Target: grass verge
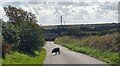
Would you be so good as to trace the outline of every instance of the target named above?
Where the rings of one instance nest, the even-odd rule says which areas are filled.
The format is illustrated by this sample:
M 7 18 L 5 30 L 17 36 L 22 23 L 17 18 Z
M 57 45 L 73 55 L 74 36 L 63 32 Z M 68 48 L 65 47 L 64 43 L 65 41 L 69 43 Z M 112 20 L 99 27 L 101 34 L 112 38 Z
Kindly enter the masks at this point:
M 4 64 L 43 64 L 43 62 L 45 58 L 46 54 L 46 50 L 43 48 L 39 51 L 35 51 L 36 56 L 34 57 L 26 54 L 18 53 L 20 52 L 15 52 L 11 54 L 7 54 L 6 59 L 3 59 L 2 62 Z
M 98 59 L 102 61 L 104 61 L 110 64 L 117 64 L 120 62 L 118 60 L 119 56 L 118 58 L 118 53 L 116 52 L 112 52 L 108 50 L 104 50 L 104 51 L 101 49 L 95 48 L 94 46 L 94 48 L 87 45 L 86 44 L 86 37 L 82 42 L 82 39 L 79 39 L 79 40 L 75 38 L 71 37 L 65 37 L 65 40 L 64 37 L 60 37 L 58 38 L 54 41 L 56 44 L 60 44 L 61 45 L 68 48 L 69 49 L 73 51 L 79 52 L 90 56 Z M 91 42 L 92 42 L 92 41 L 90 38 Z
M 66 45 L 62 45 L 73 51 L 82 53 L 90 56 L 98 59 L 102 61 L 104 61 L 110 64 L 114 64 L 118 63 L 118 53 L 114 53 L 105 51 L 102 51 L 100 50 L 87 47 L 74 47 L 68 44 L 64 44 Z

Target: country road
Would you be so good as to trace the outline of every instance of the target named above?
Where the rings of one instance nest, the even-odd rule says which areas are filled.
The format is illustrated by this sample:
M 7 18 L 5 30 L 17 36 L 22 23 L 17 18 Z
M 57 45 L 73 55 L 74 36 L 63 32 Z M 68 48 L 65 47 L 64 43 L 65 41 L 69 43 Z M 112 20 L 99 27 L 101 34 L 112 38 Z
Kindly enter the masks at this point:
M 46 42 L 45 46 L 43 47 L 45 48 L 47 52 L 46 57 L 44 61 L 44 64 L 106 64 L 106 63 L 92 57 L 88 56 L 84 54 L 79 53 L 71 51 L 68 49 L 59 45 L 55 44 L 52 42 Z M 52 49 L 56 47 L 59 47 L 61 51 L 61 54 L 55 55 L 51 54 Z

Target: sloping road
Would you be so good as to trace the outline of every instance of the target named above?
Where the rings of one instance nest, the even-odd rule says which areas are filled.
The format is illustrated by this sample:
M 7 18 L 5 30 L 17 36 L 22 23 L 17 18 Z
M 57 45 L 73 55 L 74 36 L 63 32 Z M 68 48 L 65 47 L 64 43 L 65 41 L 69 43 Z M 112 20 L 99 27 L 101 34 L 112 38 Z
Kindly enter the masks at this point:
M 84 54 L 79 53 L 71 51 L 68 49 L 59 45 L 55 44 L 52 42 L 46 42 L 45 46 L 44 46 L 47 52 L 46 57 L 44 61 L 44 64 L 106 64 L 106 63 L 99 60 L 91 57 Z M 55 55 L 51 54 L 52 49 L 56 47 L 59 47 L 61 51 L 61 54 Z

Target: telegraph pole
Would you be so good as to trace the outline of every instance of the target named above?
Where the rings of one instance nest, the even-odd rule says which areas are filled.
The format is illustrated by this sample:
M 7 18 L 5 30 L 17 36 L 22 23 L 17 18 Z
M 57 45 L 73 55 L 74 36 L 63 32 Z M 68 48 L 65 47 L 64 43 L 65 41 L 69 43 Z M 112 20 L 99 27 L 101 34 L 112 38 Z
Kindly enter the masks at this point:
M 62 15 L 61 17 L 61 27 L 62 25 Z
M 60 35 L 62 33 L 63 29 L 63 28 L 62 21 L 63 23 L 62 19 L 63 19 L 61 15 L 61 30 Z

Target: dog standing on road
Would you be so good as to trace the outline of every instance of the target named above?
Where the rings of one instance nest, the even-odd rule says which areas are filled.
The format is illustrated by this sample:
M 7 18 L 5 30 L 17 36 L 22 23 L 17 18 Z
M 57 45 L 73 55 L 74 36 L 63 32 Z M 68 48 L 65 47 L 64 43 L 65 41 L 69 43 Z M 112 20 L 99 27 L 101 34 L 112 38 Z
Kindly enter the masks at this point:
M 54 48 L 51 53 L 55 53 L 55 56 L 58 52 L 60 55 L 60 48 L 58 47 L 56 48 Z

